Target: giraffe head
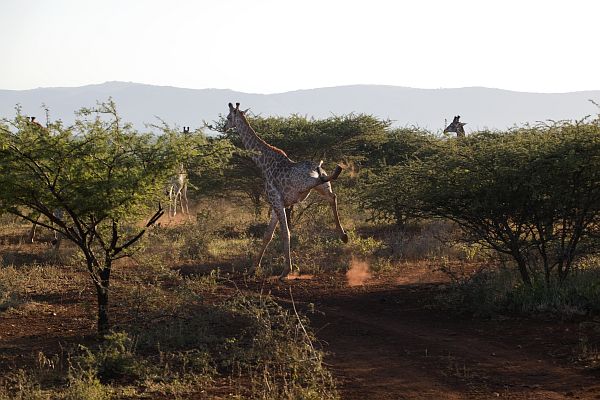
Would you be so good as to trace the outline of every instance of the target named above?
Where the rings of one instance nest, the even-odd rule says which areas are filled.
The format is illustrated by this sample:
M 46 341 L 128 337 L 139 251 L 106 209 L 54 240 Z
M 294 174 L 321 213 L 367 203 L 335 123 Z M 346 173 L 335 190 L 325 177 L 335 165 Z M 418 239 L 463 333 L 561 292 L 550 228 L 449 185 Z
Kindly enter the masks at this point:
M 447 133 L 452 132 L 457 134 L 457 137 L 464 137 L 465 135 L 464 126 L 467 123 L 463 123 L 459 121 L 460 116 L 455 116 L 451 124 L 446 127 L 443 132 L 443 133 Z
M 240 103 L 236 103 L 236 104 L 235 108 L 232 104 L 233 103 L 228 103 L 229 108 L 229 112 L 227 116 L 225 128 L 226 132 L 234 128 L 235 126 L 235 120 L 239 118 L 244 118 L 245 120 L 245 113 L 247 110 L 243 111 L 239 109 Z

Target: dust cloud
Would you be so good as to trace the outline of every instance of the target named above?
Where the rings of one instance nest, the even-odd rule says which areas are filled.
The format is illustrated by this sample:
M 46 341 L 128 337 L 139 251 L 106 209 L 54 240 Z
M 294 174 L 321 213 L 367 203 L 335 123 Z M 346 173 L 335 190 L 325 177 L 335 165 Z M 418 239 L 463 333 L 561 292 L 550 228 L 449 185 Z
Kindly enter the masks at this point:
M 350 263 L 350 267 L 346 274 L 348 285 L 352 287 L 355 286 L 363 285 L 372 275 L 369 270 L 369 265 L 366 261 L 357 259 L 358 258 L 353 257 Z

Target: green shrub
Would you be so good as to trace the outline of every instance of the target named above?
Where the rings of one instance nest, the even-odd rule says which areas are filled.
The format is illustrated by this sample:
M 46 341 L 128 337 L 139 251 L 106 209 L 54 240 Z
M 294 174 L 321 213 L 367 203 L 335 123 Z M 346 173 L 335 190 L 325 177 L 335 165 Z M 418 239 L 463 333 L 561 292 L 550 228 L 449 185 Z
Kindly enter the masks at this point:
M 92 350 L 85 346 L 80 345 L 80 355 L 73 357 L 72 362 L 76 371 L 94 371 L 93 376 L 86 380 L 92 383 L 95 377 L 103 382 L 136 380 L 146 375 L 150 368 L 142 359 L 134 354 L 134 342 L 125 332 L 112 332 L 104 337 L 104 341 L 99 345 L 97 349 Z
M 490 315 L 496 313 L 514 313 L 530 315 L 551 315 L 561 318 L 570 318 L 580 315 L 592 314 L 600 312 L 600 268 L 576 269 L 568 279 L 564 281 L 547 284 L 543 275 L 535 275 L 531 285 L 527 285 L 522 282 L 513 270 L 504 268 L 498 269 L 488 269 L 484 268 L 471 274 L 458 274 L 446 266 L 440 269 L 451 277 L 452 284 L 437 298 L 444 306 L 465 312 L 470 312 L 480 315 Z
M 51 400 L 50 394 L 42 390 L 39 381 L 34 374 L 22 369 L 18 369 L 17 371 L 10 373 L 3 377 L 2 384 L 0 387 L 0 400 Z
M 113 391 L 110 387 L 103 385 L 97 377 L 92 373 L 84 373 L 83 371 L 79 371 L 79 373 L 70 375 L 67 389 L 61 394 L 60 399 L 65 400 L 108 400 L 112 398 Z
M 554 282 L 550 285 L 546 284 L 543 279 L 536 279 L 531 287 L 519 285 L 506 296 L 506 306 L 520 312 L 535 314 L 542 313 L 550 313 L 565 317 L 600 312 L 600 269 L 593 270 L 575 270 L 569 279 L 559 283 Z
M 294 312 L 284 309 L 267 296 L 238 296 L 227 305 L 236 313 L 247 318 L 252 324 L 246 328 L 246 334 L 234 341 L 228 343 L 230 358 L 222 361 L 232 365 L 234 371 L 248 374 L 251 379 L 251 398 L 270 399 L 338 399 L 338 394 L 332 377 L 323 364 L 323 353 L 315 348 L 315 337 L 308 327 L 308 321 Z
M 4 280 L 5 279 L 0 279 L 0 312 L 16 306 L 22 302 L 21 298 L 15 291 L 15 289 L 11 283 Z

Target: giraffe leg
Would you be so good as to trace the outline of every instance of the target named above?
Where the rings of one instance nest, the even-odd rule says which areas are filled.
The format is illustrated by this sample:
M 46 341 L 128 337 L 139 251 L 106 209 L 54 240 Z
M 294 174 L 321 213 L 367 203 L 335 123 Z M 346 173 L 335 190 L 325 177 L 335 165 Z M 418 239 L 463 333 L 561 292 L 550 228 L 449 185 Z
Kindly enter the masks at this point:
M 285 209 L 282 204 L 278 206 L 273 205 L 273 207 L 279 221 L 280 227 L 280 233 L 282 238 L 283 246 L 283 250 L 285 261 L 284 267 L 282 272 L 279 277 L 280 280 L 283 280 L 291 271 L 292 267 L 291 263 L 290 244 L 290 234 L 287 222 L 287 217 Z
M 174 187 L 171 185 L 169 188 L 169 217 L 171 218 L 174 216 L 173 211 L 173 207 Z
M 173 204 L 173 217 L 175 217 L 177 212 L 177 201 L 180 194 L 178 191 L 175 191 L 174 199 Z
M 332 191 L 330 182 L 325 184 L 318 186 L 314 188 L 318 193 L 328 201 L 332 210 L 337 230 L 341 240 L 345 243 L 348 243 L 349 239 L 347 234 L 343 228 L 341 224 L 338 212 L 337 201 L 337 197 Z
M 288 226 L 288 228 L 291 232 L 292 226 L 292 218 L 294 205 L 292 205 L 285 209 L 286 213 L 286 215 Z
M 182 207 L 182 213 L 185 213 L 188 217 L 189 219 L 189 206 L 187 195 L 187 183 L 182 189 L 182 197 L 181 201 Z M 184 208 L 185 205 L 185 210 Z
M 55 231 L 54 234 L 54 238 L 51 242 L 53 246 L 53 249 L 56 253 L 60 248 L 61 243 L 63 235 L 62 234 Z
M 277 216 L 275 212 L 271 211 L 271 218 L 266 231 L 264 235 L 262 244 L 261 248 L 254 261 L 248 273 L 251 275 L 255 272 L 256 269 L 260 267 L 262 259 L 266 250 L 266 249 L 273 238 L 275 229 L 277 225 L 278 221 Z
M 36 232 L 37 228 L 37 223 L 33 223 L 29 234 L 28 237 L 28 242 L 30 243 L 34 243 L 35 239 Z M 39 218 L 39 215 L 38 218 L 37 217 L 36 222 Z
M 283 250 L 285 261 L 284 269 L 278 279 L 283 280 L 291 271 L 290 239 L 290 234 L 287 221 L 287 216 L 283 199 L 283 197 L 276 187 L 268 183 L 265 186 L 267 197 L 272 209 L 272 213 L 274 213 L 279 223 L 281 236 L 283 244 Z
M 63 236 L 62 234 L 56 231 L 54 231 L 54 238 L 51 243 L 52 243 L 54 252 L 57 253 L 60 248 L 61 243 Z M 54 210 L 53 215 L 58 219 L 62 219 L 63 217 L 64 212 L 62 209 L 58 208 Z

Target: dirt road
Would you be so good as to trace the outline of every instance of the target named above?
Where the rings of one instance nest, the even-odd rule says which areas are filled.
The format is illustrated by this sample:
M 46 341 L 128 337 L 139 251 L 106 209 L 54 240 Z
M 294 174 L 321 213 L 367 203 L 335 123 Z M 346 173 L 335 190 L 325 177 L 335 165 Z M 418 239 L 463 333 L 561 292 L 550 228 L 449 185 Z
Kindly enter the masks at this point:
M 519 318 L 476 318 L 440 311 L 432 300 L 441 293 L 439 285 L 429 283 L 409 284 L 377 282 L 355 287 L 347 287 L 342 276 L 293 281 L 288 285 L 274 285 L 270 291 L 284 303 L 290 303 L 290 286 L 296 306 L 307 311 L 314 307 L 318 312 L 308 314 L 327 355 L 326 360 L 338 382 L 344 400 L 432 399 L 487 399 L 494 398 L 517 399 L 600 399 L 600 372 L 588 371 L 573 364 L 573 351 L 577 344 L 577 322 L 544 321 Z

